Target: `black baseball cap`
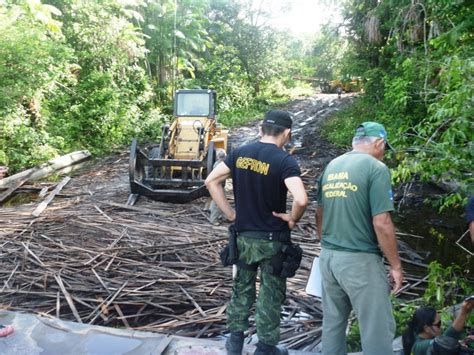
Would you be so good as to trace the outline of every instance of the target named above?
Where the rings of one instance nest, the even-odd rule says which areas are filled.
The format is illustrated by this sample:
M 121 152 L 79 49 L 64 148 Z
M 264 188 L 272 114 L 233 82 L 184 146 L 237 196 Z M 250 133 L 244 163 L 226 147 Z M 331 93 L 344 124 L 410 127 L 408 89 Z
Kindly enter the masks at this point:
M 285 128 L 291 129 L 292 125 L 292 120 L 291 116 L 288 111 L 278 110 L 271 110 L 266 113 L 264 117 L 263 124 L 267 124 L 284 127 Z

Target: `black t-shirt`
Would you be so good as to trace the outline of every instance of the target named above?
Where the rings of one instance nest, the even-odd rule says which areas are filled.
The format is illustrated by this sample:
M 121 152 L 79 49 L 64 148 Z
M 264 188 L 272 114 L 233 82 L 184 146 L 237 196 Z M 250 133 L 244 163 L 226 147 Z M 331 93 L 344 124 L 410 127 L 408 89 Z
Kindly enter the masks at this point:
M 231 171 L 232 177 L 236 211 L 236 219 L 235 224 L 237 231 L 266 231 L 271 232 L 288 230 L 288 223 L 272 215 L 273 211 L 282 213 L 286 211 L 287 188 L 283 180 L 291 177 L 300 176 L 301 172 L 295 159 L 274 144 L 258 142 L 236 148 L 227 156 L 225 163 Z

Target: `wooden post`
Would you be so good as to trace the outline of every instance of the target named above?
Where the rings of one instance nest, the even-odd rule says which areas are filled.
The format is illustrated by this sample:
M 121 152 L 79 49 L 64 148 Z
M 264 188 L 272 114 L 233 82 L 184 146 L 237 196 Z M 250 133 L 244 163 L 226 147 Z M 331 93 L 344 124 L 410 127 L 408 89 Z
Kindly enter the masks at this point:
M 29 180 L 36 180 L 43 177 L 47 176 L 53 172 L 71 165 L 88 158 L 92 155 L 86 150 L 84 151 L 77 151 L 54 159 L 40 166 L 29 169 L 8 177 L 0 180 L 0 188 L 8 188 L 14 185 L 18 181 L 23 179 L 27 176 L 29 176 Z
M 32 213 L 33 217 L 38 217 L 44 210 L 53 199 L 71 179 L 70 177 L 65 177 L 56 187 L 37 207 Z

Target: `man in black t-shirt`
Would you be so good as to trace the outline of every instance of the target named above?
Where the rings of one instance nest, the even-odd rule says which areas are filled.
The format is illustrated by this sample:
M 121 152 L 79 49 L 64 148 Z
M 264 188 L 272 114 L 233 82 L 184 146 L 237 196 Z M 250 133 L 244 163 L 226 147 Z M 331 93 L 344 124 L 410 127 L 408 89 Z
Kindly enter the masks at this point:
M 287 350 L 277 346 L 280 336 L 280 320 L 281 306 L 286 296 L 286 278 L 275 272 L 281 253 L 282 247 L 289 244 L 291 231 L 303 214 L 308 201 L 304 186 L 300 177 L 300 170 L 296 160 L 282 149 L 291 137 L 292 119 L 287 111 L 273 110 L 266 113 L 261 129 L 261 138 L 259 142 L 246 145 L 235 149 L 227 157 L 223 164 L 219 164 L 206 179 L 206 184 L 213 199 L 229 220 L 235 222 L 235 228 L 238 234 L 237 243 L 239 258 L 231 301 L 227 309 L 227 325 L 231 333 L 226 344 L 227 354 L 241 354 L 245 332 L 249 325 L 248 320 L 250 309 L 255 301 L 257 268 L 261 269 L 259 294 L 257 299 L 255 321 L 259 340 L 255 354 L 287 354 Z M 235 204 L 235 212 L 226 199 L 221 182 L 232 176 Z M 293 197 L 292 211 L 286 214 L 286 200 L 288 190 Z

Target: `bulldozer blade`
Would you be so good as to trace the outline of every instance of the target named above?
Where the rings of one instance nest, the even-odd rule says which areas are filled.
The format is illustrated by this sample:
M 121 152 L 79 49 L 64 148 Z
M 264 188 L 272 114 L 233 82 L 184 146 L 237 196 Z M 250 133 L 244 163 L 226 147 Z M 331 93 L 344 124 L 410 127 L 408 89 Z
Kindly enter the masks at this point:
M 182 190 L 184 189 L 156 189 L 137 181 L 131 182 L 134 186 L 134 191 L 140 195 L 146 196 L 154 200 L 163 202 L 186 203 L 190 202 L 195 199 L 205 196 L 209 196 L 209 193 L 205 185 L 200 186 L 192 189 Z

